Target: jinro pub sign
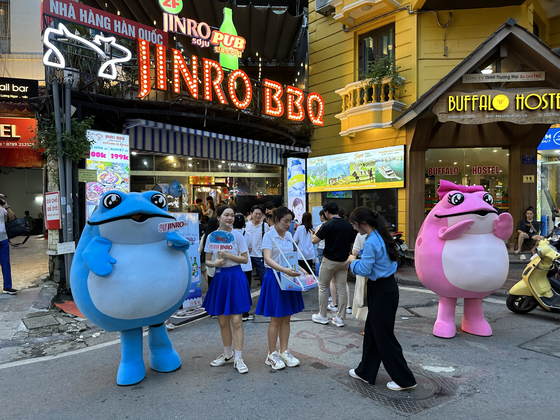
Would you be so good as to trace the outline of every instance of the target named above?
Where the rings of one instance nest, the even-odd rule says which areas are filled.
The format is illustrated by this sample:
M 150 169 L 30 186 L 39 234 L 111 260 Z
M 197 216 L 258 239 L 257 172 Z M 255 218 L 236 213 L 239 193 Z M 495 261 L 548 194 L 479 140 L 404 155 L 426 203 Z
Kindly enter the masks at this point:
M 246 109 L 253 100 L 253 83 L 245 72 L 237 67 L 238 60 L 247 45 L 245 39 L 237 35 L 231 19 L 231 9 L 224 8 L 224 20 L 219 30 L 212 29 L 207 23 L 174 15 L 183 2 L 169 0 L 160 2 L 162 9 L 171 13 L 163 13 L 164 32 L 154 28 L 151 32 L 144 25 L 68 0 L 43 0 L 43 14 L 98 30 L 92 40 L 85 39 L 62 23 L 46 28 L 43 34 L 44 51 L 43 62 L 44 66 L 65 69 L 69 60 L 59 42 L 70 40 L 81 48 L 94 52 L 99 63 L 97 74 L 99 78 L 113 80 L 117 79 L 119 67 L 132 60 L 133 54 L 112 35 L 135 39 L 137 44 L 138 86 L 138 98 L 149 97 L 151 90 L 170 91 L 176 94 L 188 93 L 191 98 L 218 102 L 223 105 L 232 105 L 238 109 Z M 293 121 L 302 121 L 307 117 L 312 124 L 323 126 L 324 102 L 320 94 L 312 92 L 307 95 L 296 86 L 284 85 L 272 80 L 264 79 L 260 82 L 263 114 L 276 118 L 283 117 Z M 168 47 L 167 32 L 182 34 L 191 37 L 193 45 L 211 47 L 219 56 L 219 61 L 194 56 L 184 57 L 180 50 Z
M 463 124 L 480 124 L 498 122 L 510 122 L 518 124 L 553 124 L 558 122 L 560 115 L 560 89 L 525 89 L 489 90 L 470 92 L 451 92 L 442 96 L 433 107 L 433 111 L 437 116 L 440 122 L 453 122 Z

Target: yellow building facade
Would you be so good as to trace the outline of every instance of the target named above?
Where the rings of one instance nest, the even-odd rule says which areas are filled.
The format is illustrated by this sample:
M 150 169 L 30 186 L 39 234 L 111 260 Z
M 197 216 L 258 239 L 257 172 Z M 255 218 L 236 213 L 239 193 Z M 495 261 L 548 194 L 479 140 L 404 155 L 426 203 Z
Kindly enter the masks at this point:
M 543 68 L 552 63 L 539 87 L 554 85 L 553 79 L 560 70 L 558 62 L 545 51 L 560 47 L 560 5 L 547 1 L 487 1 L 485 8 L 470 8 L 470 1 L 408 0 L 347 0 L 319 1 L 309 2 L 309 90 L 321 94 L 325 102 L 324 126 L 316 129 L 312 139 L 311 158 L 404 145 L 404 187 L 396 189 L 396 230 L 403 232 L 409 244 L 414 241 L 424 217 L 429 196 L 435 193 L 424 185 L 435 182 L 428 174 L 455 170 L 451 161 L 449 169 L 430 166 L 430 159 L 437 157 L 437 152 L 451 154 L 451 148 L 460 148 L 466 157 L 468 148 L 482 148 L 482 153 L 496 149 L 507 163 L 501 166 L 507 180 L 493 181 L 492 188 L 509 186 L 509 212 L 516 211 L 533 202 L 528 197 L 519 202 L 519 196 L 530 196 L 537 185 L 526 185 L 516 179 L 523 174 L 536 173 L 536 166 L 531 162 L 523 166 L 515 160 L 533 154 L 549 123 L 520 127 L 518 123 L 482 124 L 475 127 L 438 121 L 430 110 L 444 93 L 458 89 L 462 91 L 481 91 L 486 88 L 524 88 L 538 86 L 529 84 L 512 84 L 466 83 L 463 74 L 478 74 L 487 67 L 496 74 L 524 70 L 543 70 L 523 61 L 522 51 L 531 49 L 532 41 L 542 46 Z M 364 61 L 372 57 L 372 50 L 376 59 L 387 54 L 394 59 L 404 85 L 394 92 L 389 89 L 388 79 L 373 87 L 382 95 L 372 94 L 372 86 L 364 86 Z M 326 197 L 324 192 L 309 192 L 309 206 L 320 206 Z M 476 183 L 478 179 L 470 169 L 477 158 L 473 156 L 474 161 L 461 179 L 465 183 Z M 374 38 L 386 33 L 390 34 L 379 42 Z M 502 139 L 508 131 L 514 130 L 507 141 Z M 364 42 L 379 45 L 378 49 L 368 47 Z M 528 137 L 534 138 L 530 145 L 522 142 Z M 508 209 L 507 192 L 502 199 Z M 456 9 L 445 9 L 451 2 Z M 378 211 L 384 207 L 373 203 Z M 444 141 L 437 136 L 448 136 Z

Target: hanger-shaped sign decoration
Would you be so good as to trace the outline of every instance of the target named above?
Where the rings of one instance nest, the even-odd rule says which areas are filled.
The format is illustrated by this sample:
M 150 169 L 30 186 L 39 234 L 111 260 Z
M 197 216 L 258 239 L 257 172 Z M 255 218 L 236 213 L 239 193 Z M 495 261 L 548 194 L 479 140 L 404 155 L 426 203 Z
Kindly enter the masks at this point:
M 100 67 L 98 71 L 98 77 L 111 80 L 115 80 L 117 76 L 117 71 L 116 64 L 130 61 L 132 54 L 130 50 L 116 43 L 116 37 L 105 37 L 97 34 L 91 42 L 71 33 L 61 22 L 57 29 L 53 28 L 47 28 L 44 33 L 43 42 L 48 48 L 43 58 L 43 62 L 44 66 L 64 69 L 66 66 L 66 60 L 61 52 L 51 41 L 55 41 L 57 36 L 67 38 L 83 44 L 84 48 L 88 48 L 98 54 L 101 59 L 105 61 Z M 109 57 L 102 48 L 100 48 L 105 44 L 123 53 L 123 57 Z

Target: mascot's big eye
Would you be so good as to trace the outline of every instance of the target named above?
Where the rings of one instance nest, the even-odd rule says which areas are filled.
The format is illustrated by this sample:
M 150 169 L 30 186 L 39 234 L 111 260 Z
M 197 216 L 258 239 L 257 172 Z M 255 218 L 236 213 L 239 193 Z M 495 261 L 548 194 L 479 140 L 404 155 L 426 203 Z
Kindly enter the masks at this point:
M 491 205 L 493 205 L 493 203 L 494 201 L 492 196 L 488 193 L 486 193 L 485 195 L 484 193 L 483 199 L 485 202 Z
M 122 201 L 122 199 L 119 194 L 113 193 L 109 193 L 111 194 L 106 195 L 103 200 L 103 206 L 107 208 L 108 209 L 112 209 L 119 205 Z
M 151 202 L 158 207 L 162 208 L 162 209 L 166 207 L 167 203 L 165 197 L 161 194 L 154 194 L 151 198 Z
M 448 200 L 449 203 L 453 205 L 457 205 L 461 204 L 464 200 L 464 195 L 461 193 L 457 193 L 449 195 Z

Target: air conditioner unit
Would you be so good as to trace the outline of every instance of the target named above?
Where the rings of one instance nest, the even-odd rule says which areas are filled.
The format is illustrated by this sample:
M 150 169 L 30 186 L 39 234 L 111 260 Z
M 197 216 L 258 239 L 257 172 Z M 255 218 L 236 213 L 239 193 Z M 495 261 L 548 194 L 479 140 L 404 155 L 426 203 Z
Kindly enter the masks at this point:
M 315 11 L 325 16 L 327 16 L 331 14 L 335 9 L 331 4 L 332 0 L 315 0 Z

